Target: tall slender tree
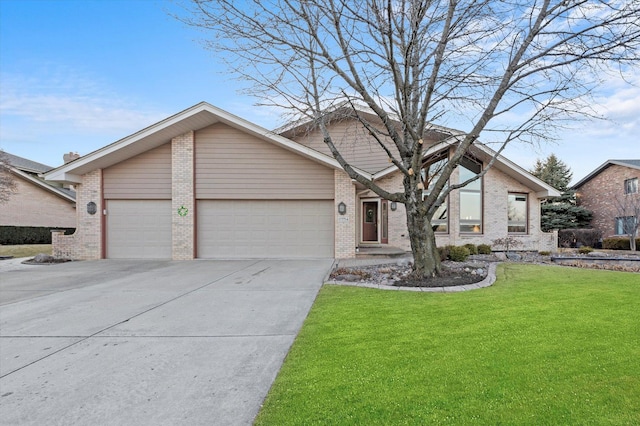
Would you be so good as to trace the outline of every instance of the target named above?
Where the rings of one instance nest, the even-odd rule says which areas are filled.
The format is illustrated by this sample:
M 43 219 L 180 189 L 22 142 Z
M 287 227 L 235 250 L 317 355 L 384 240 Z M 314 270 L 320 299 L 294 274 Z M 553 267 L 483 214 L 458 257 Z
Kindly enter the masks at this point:
M 511 142 L 545 139 L 562 120 L 591 114 L 589 96 L 609 72 L 631 73 L 639 58 L 640 30 L 640 3 L 636 0 L 514 0 L 510 1 L 478 0 L 252 0 L 240 3 L 234 0 L 183 0 L 186 11 L 181 20 L 210 32 L 206 45 L 215 50 L 234 75 L 252 84 L 250 90 L 263 104 L 275 106 L 292 116 L 310 121 L 321 131 L 329 150 L 350 177 L 383 198 L 405 204 L 416 278 L 432 276 L 441 270 L 430 220 L 449 193 L 483 176 L 496 160 L 486 161 L 478 174 L 460 183 L 449 182 L 452 174 L 467 152 L 480 141 L 495 144 L 496 156 Z M 385 153 L 403 176 L 403 191 L 390 192 L 356 170 L 344 157 L 327 120 L 335 118 L 325 112 L 342 104 L 369 132 L 371 145 Z M 448 120 L 460 129 L 445 140 L 453 148 L 427 194 L 423 194 L 424 141 L 434 122 Z M 374 119 L 360 113 L 356 105 L 366 105 Z

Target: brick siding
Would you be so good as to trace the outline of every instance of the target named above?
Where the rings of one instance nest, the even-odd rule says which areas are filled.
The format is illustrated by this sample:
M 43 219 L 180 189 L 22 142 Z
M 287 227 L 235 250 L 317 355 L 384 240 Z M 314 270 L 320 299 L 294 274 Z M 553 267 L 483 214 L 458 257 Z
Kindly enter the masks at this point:
M 343 171 L 335 169 L 334 173 L 335 197 L 334 201 L 335 227 L 335 252 L 334 256 L 337 258 L 354 258 L 356 245 L 355 236 L 355 226 L 357 222 L 355 187 L 350 177 Z M 338 212 L 338 206 L 340 202 L 344 202 L 346 206 L 346 214 L 341 216 Z
M 640 197 L 640 194 L 633 194 L 625 195 L 624 190 L 624 180 L 637 177 L 640 181 L 640 170 L 613 164 L 607 167 L 595 176 L 578 188 L 577 193 L 578 204 L 583 207 L 593 212 L 592 227 L 602 232 L 603 238 L 612 237 L 616 235 L 615 224 L 615 218 L 622 216 L 616 206 L 616 197 L 622 199 L 625 197 Z
M 76 213 L 74 203 L 56 195 L 15 174 L 16 190 L 0 208 L 0 225 L 5 226 L 61 227 L 72 228 L 76 226 Z
M 82 176 L 82 183 L 76 186 L 76 207 L 77 227 L 75 233 L 71 235 L 64 235 L 60 232 L 52 232 L 53 256 L 82 260 L 93 260 L 102 258 L 102 227 L 104 206 L 102 196 L 102 169 L 98 169 Z M 88 214 L 86 205 L 90 202 L 94 202 L 97 206 L 97 212 L 93 215 Z
M 459 225 L 459 191 L 453 191 L 449 196 L 449 232 L 445 234 L 436 234 L 436 242 L 438 246 L 471 244 L 492 244 L 493 240 L 510 235 L 522 242 L 520 250 L 534 250 L 555 251 L 557 247 L 557 232 L 545 233 L 540 230 L 540 201 L 534 192 L 514 179 L 492 167 L 483 179 L 483 234 L 462 234 L 458 233 Z M 526 193 L 528 197 L 528 234 L 508 234 L 507 230 L 508 214 L 508 196 L 510 192 L 519 193 Z M 403 204 L 398 203 L 396 211 L 389 211 L 389 245 L 410 251 L 410 242 L 406 225 L 406 211 Z M 403 191 L 402 176 L 399 172 L 381 179 L 378 183 L 386 190 L 395 192 Z M 450 180 L 457 182 L 458 176 L 455 170 Z
M 196 216 L 194 196 L 194 132 L 192 131 L 172 139 L 171 145 L 172 165 L 172 259 L 177 260 L 192 260 L 195 255 L 195 220 Z M 178 209 L 183 207 L 187 209 L 187 214 L 183 216 L 178 214 Z

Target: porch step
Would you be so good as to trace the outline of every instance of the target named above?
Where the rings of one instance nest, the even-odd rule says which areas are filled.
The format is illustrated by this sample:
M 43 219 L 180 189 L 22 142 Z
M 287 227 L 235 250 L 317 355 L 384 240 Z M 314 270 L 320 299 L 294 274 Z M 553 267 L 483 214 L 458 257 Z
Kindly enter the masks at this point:
M 358 251 L 356 253 L 356 258 L 380 257 L 401 257 L 410 253 L 400 248 L 387 246 L 383 247 L 364 247 L 360 246 Z

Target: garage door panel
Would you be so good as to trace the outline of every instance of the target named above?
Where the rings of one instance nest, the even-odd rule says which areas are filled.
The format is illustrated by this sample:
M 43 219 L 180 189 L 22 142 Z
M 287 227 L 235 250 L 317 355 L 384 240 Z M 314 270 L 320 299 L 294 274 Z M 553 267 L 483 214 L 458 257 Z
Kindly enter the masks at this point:
M 265 200 L 198 200 L 198 258 L 270 258 L 293 257 L 334 257 L 333 200 L 283 200 L 279 201 Z
M 106 246 L 107 250 L 106 257 L 114 259 L 127 258 L 171 259 L 171 201 L 167 200 L 107 200 L 106 235 Z

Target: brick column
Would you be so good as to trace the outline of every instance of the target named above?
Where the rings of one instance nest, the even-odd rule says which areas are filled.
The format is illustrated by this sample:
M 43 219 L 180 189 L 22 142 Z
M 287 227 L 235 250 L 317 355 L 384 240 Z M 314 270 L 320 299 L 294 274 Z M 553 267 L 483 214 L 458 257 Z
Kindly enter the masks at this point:
M 195 220 L 194 175 L 194 149 L 195 133 L 191 131 L 172 139 L 171 143 L 172 155 L 172 259 L 177 260 L 190 260 L 194 258 L 195 248 Z
M 54 256 L 67 258 L 87 260 L 102 259 L 102 244 L 103 240 L 102 229 L 103 212 L 104 208 L 102 192 L 102 170 L 98 169 L 83 175 L 81 184 L 76 186 L 76 210 L 77 222 L 75 234 L 65 236 L 58 232 L 52 234 L 52 251 Z M 95 202 L 97 212 L 92 215 L 87 212 L 87 206 L 88 202 Z
M 356 198 L 355 189 L 350 177 L 343 170 L 334 170 L 335 199 L 334 201 L 335 229 L 335 252 L 334 256 L 337 258 L 355 258 L 356 236 L 355 228 L 356 220 Z M 338 214 L 338 206 L 341 202 L 345 203 L 347 210 L 345 215 Z

